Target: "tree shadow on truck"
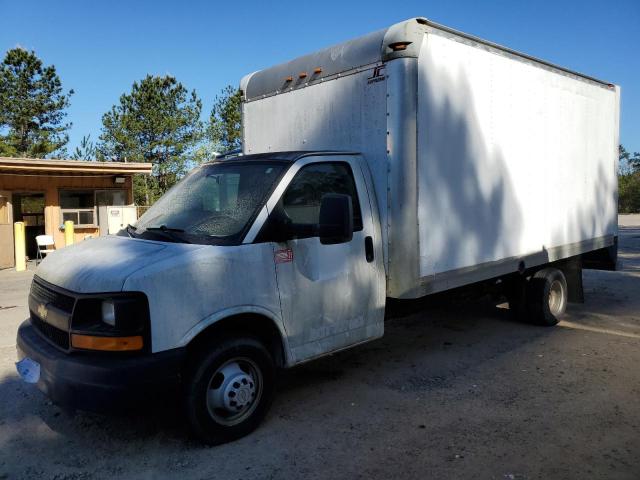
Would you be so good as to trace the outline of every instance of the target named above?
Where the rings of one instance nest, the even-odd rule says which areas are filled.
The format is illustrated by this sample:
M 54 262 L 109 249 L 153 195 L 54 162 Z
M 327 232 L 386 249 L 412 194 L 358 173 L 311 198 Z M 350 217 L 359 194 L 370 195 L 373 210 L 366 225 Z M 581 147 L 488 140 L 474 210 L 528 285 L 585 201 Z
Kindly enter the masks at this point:
M 425 99 L 418 113 L 418 151 L 422 152 L 418 159 L 419 219 L 420 224 L 421 276 L 434 275 L 437 281 L 438 273 L 472 266 L 521 253 L 523 232 L 522 209 L 514 189 L 514 184 L 507 163 L 518 162 L 518 158 L 505 158 L 499 147 L 486 144 L 489 118 L 480 118 L 475 108 L 476 103 L 467 77 L 461 74 L 455 76 L 432 64 L 427 67 L 430 75 L 418 87 L 424 89 Z

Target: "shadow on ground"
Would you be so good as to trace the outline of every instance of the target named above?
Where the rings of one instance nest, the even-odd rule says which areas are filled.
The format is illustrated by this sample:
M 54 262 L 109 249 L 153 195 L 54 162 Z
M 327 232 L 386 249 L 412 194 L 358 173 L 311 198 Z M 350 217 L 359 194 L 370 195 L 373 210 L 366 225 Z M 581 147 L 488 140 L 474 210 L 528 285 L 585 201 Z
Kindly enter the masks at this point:
M 278 397 L 263 425 L 253 434 L 231 444 L 209 449 L 190 439 L 176 401 L 167 399 L 121 417 L 81 413 L 69 416 L 32 387 L 21 383 L 13 372 L 0 381 L 0 438 L 0 477 L 74 479 L 93 478 L 310 478 L 388 478 L 402 471 L 409 477 L 451 478 L 455 476 L 497 478 L 513 474 L 510 478 L 569 477 L 576 472 L 611 478 L 633 471 L 640 431 L 640 415 L 632 400 L 640 394 L 637 376 L 631 368 L 638 340 L 566 328 L 543 328 L 510 321 L 508 312 L 485 298 L 472 301 L 441 300 L 423 302 L 415 312 L 408 308 L 387 321 L 383 339 L 281 373 Z M 640 277 L 629 272 L 586 272 L 587 303 L 573 306 L 568 319 L 576 323 L 596 322 L 599 327 L 621 328 L 620 323 L 631 322 L 628 306 L 637 301 L 629 293 L 640 290 Z M 609 310 L 626 306 L 627 316 L 607 317 Z M 609 299 L 606 287 L 617 281 Z
M 349 409 L 356 405 L 360 411 L 370 409 L 377 400 L 368 393 L 363 396 L 355 392 L 364 389 L 383 389 L 392 394 L 428 395 L 436 390 L 450 388 L 469 370 L 550 335 L 553 331 L 508 321 L 508 311 L 495 308 L 488 300 L 480 300 L 460 307 L 441 303 L 424 307 L 423 311 L 388 320 L 384 338 L 362 347 L 336 354 L 282 373 L 279 380 L 279 393 L 270 414 L 261 428 L 252 435 L 231 445 L 249 446 L 275 438 L 283 449 L 296 449 L 297 438 L 280 434 L 284 425 L 287 429 L 304 417 L 321 418 L 327 414 L 326 407 L 330 406 L 331 415 L 342 415 L 341 408 Z M 183 471 L 185 458 L 207 454 L 210 463 L 222 459 L 232 446 L 224 446 L 211 450 L 192 440 L 182 420 L 179 402 L 174 399 L 157 399 L 143 408 L 121 415 L 106 416 L 81 412 L 69 413 L 50 403 L 44 395 L 12 374 L 0 381 L 0 397 L 13 400 L 0 406 L 0 450 L 11 456 L 0 463 L 0 475 L 5 472 L 25 477 L 59 473 L 58 478 L 86 478 L 71 475 L 83 475 L 103 477 L 126 474 L 128 467 L 120 465 L 116 458 L 127 457 L 126 465 L 134 465 L 137 472 Z M 38 451 L 37 460 L 31 455 Z

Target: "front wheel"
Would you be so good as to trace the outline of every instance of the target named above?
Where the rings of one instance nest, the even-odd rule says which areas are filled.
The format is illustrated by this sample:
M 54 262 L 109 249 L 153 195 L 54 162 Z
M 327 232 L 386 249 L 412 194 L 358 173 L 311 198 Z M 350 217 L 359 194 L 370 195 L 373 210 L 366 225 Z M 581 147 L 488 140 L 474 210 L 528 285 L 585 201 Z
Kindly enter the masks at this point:
M 220 444 L 237 439 L 250 433 L 257 427 L 268 411 L 274 393 L 275 365 L 271 355 L 261 342 L 252 338 L 242 337 L 230 337 L 197 352 L 187 368 L 193 370 L 185 374 L 185 407 L 190 426 L 197 437 L 207 444 Z

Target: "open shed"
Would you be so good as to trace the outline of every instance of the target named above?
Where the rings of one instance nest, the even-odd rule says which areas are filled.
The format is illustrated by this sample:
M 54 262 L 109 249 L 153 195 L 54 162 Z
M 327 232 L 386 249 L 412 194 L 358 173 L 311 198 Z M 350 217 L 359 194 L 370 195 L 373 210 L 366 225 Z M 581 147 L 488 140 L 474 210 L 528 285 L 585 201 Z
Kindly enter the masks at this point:
M 65 246 L 63 225 L 66 220 L 73 220 L 75 229 L 74 241 L 78 242 L 90 237 L 108 233 L 107 206 L 122 206 L 133 205 L 133 174 L 151 174 L 152 167 L 150 163 L 105 162 L 15 158 L 0 157 L 0 268 L 12 267 L 14 263 L 14 222 L 21 221 L 25 223 L 26 249 L 28 258 L 35 258 L 36 247 L 35 236 L 44 234 L 52 235 L 57 249 Z

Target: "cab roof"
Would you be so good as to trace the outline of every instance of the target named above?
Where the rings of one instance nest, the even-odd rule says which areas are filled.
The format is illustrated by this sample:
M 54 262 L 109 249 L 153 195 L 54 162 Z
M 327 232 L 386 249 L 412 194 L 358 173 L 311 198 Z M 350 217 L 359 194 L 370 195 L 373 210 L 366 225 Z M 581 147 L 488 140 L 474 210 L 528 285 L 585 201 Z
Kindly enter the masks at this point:
M 254 154 L 230 156 L 226 158 L 223 156 L 206 163 L 221 163 L 242 162 L 263 161 L 267 160 L 272 161 L 279 161 L 288 163 L 292 163 L 303 157 L 314 156 L 347 155 L 356 155 L 357 152 L 327 150 L 311 150 L 307 151 L 293 151 L 267 152 Z

